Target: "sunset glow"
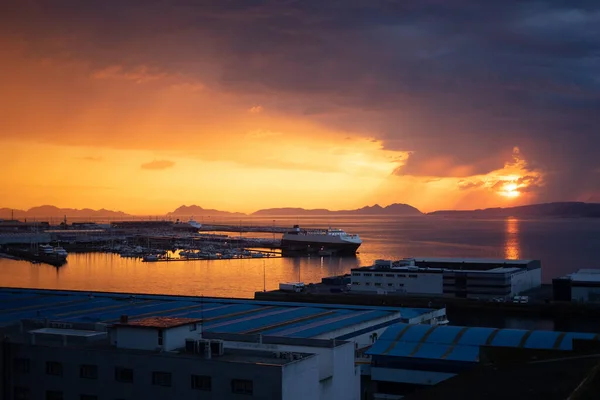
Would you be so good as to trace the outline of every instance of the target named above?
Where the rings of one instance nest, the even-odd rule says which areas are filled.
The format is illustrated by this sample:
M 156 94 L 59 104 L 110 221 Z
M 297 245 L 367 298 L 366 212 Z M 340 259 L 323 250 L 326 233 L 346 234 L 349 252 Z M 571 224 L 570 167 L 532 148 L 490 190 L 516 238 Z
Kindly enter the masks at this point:
M 345 209 L 374 204 L 408 203 L 424 211 L 512 206 L 544 201 L 600 199 L 599 166 L 581 168 L 598 160 L 586 150 L 595 148 L 596 136 L 586 138 L 587 124 L 597 128 L 586 99 L 593 99 L 594 82 L 576 88 L 579 80 L 565 75 L 566 84 L 545 82 L 551 71 L 540 74 L 517 68 L 523 55 L 518 45 L 505 61 L 495 59 L 510 49 L 471 52 L 470 39 L 432 30 L 415 13 L 415 23 L 381 24 L 369 1 L 363 5 L 375 13 L 368 21 L 358 14 L 348 17 L 365 23 L 347 25 L 343 8 L 314 9 L 298 1 L 289 13 L 265 4 L 253 6 L 227 2 L 210 11 L 192 7 L 164 8 L 159 2 L 142 14 L 121 3 L 82 2 L 72 7 L 42 7 L 10 0 L 0 37 L 5 61 L 0 66 L 2 80 L 0 154 L 0 207 L 25 209 L 43 204 L 77 208 L 106 208 L 136 214 L 163 214 L 185 203 L 232 211 L 251 212 L 261 208 L 282 207 Z M 523 28 L 522 37 L 539 33 L 543 25 L 511 20 L 496 26 Z M 567 113 L 552 108 L 572 100 L 576 105 Z M 116 20 L 114 28 L 102 24 L 99 13 Z M 563 65 L 541 59 L 530 65 Z M 564 21 L 560 34 L 576 27 Z
M 500 191 L 498 193 L 504 196 L 509 197 L 517 197 L 521 194 L 519 193 L 517 184 L 513 183 L 509 183 L 505 185 L 504 185 L 503 189 Z

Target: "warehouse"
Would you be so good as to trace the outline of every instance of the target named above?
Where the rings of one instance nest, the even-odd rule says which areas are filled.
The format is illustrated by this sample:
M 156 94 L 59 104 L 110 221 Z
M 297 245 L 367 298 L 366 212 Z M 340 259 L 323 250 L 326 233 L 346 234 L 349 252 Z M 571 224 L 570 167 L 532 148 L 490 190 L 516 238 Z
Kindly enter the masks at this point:
M 409 294 L 439 296 L 447 296 L 461 298 L 478 298 L 483 299 L 502 298 L 506 299 L 541 285 L 541 263 L 537 260 L 458 259 L 450 258 L 408 258 L 394 262 L 390 260 L 376 260 L 374 266 L 351 269 L 351 291 L 358 292 L 369 292 L 399 294 Z
M 481 327 L 440 326 L 413 325 L 400 323 L 389 328 L 365 354 L 372 356 L 371 373 L 375 393 L 387 394 L 389 399 L 401 398 L 395 397 L 415 389 L 435 385 L 460 373 L 472 369 L 481 362 L 481 351 L 489 347 L 502 348 L 505 353 L 511 349 L 538 350 L 565 352 L 572 351 L 577 341 L 599 341 L 600 334 L 584 333 L 485 328 Z

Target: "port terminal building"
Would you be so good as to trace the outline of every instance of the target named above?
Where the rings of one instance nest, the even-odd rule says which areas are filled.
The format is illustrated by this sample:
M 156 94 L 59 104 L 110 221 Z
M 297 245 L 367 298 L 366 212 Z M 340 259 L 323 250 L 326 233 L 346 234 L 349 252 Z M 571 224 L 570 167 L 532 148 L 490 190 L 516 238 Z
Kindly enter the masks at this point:
M 580 269 L 577 272 L 553 279 L 553 297 L 555 301 L 568 301 L 588 303 L 589 302 L 595 303 L 600 302 L 600 269 Z
M 351 270 L 351 280 L 350 291 L 355 292 L 367 292 L 385 294 L 394 294 L 444 296 L 460 298 L 487 299 L 501 298 L 507 299 L 528 290 L 539 287 L 541 283 L 541 262 L 537 260 L 460 259 L 452 258 L 406 258 L 400 261 L 382 260 L 376 260 L 373 266 L 355 268 Z

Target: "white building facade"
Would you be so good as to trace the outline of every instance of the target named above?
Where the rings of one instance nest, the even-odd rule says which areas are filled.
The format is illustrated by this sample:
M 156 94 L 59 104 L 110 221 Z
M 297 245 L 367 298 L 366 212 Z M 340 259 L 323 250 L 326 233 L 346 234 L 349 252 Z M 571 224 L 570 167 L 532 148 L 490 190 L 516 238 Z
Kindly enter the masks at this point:
M 538 262 L 524 261 L 520 264 L 511 260 L 507 263 L 500 260 L 481 260 L 439 259 L 427 260 L 405 259 L 395 263 L 388 260 L 377 260 L 373 266 L 351 269 L 351 292 L 366 292 L 398 294 L 406 294 L 459 297 L 466 298 L 509 298 L 541 285 L 541 268 Z

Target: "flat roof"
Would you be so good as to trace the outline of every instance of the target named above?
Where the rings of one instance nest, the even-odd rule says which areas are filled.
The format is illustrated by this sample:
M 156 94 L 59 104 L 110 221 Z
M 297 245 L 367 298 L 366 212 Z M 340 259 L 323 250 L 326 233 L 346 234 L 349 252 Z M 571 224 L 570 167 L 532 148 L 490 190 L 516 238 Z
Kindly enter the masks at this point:
M 54 328 L 40 328 L 42 329 L 31 330 L 28 332 L 35 334 L 45 334 L 66 336 L 91 338 L 92 337 L 99 337 L 106 336 L 106 332 L 99 331 L 85 330 L 70 329 Z
M 0 327 L 25 319 L 46 319 L 67 323 L 92 323 L 119 324 L 121 315 L 127 315 L 130 322 L 149 316 L 179 318 L 189 318 L 201 321 L 203 331 L 219 333 L 260 334 L 266 336 L 305 338 L 327 337 L 336 338 L 336 331 L 360 325 L 364 327 L 404 321 L 431 313 L 436 309 L 309 303 L 263 301 L 244 299 L 208 298 L 188 296 L 177 296 L 33 289 L 0 288 Z
M 142 328 L 173 328 L 185 325 L 202 322 L 202 319 L 196 318 L 173 317 L 159 316 L 153 317 L 148 317 L 140 319 L 124 322 L 115 323 L 114 326 L 119 327 Z
M 354 268 L 350 271 L 361 271 L 365 272 L 368 271 L 386 273 L 396 273 L 400 272 L 405 273 L 433 273 L 440 274 L 438 273 L 457 271 L 475 273 L 508 273 L 524 271 L 524 268 L 512 267 L 508 266 L 482 270 L 472 269 L 441 268 L 436 268 L 413 266 L 400 266 L 384 267 L 377 265 L 373 266 L 369 266 Z
M 474 363 L 479 361 L 480 346 L 519 347 L 530 349 L 573 350 L 573 339 L 600 340 L 600 334 L 588 333 L 514 329 L 502 329 L 479 327 L 415 325 L 401 323 L 389 327 L 366 353 L 375 356 L 387 356 L 408 358 L 442 360 Z
M 570 273 L 559 278 L 564 279 L 569 279 L 573 282 L 577 282 L 586 283 L 584 282 L 596 283 L 600 282 L 600 269 L 581 269 L 576 272 Z
M 497 264 L 526 264 L 531 262 L 535 260 L 523 259 L 499 259 L 477 258 L 460 258 L 438 257 L 409 257 L 418 262 L 426 262 L 449 263 L 459 263 L 464 262 L 464 263 Z

